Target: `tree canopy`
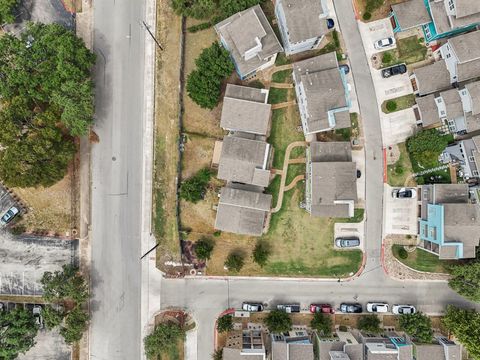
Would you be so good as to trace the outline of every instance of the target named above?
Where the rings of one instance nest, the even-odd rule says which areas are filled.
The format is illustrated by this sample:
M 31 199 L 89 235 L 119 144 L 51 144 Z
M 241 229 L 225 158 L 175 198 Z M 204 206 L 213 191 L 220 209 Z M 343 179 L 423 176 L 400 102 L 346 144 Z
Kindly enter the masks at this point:
M 199 57 L 195 60 L 196 68 L 188 75 L 186 87 L 189 97 L 202 108 L 212 109 L 219 103 L 221 91 L 221 87 L 223 80 L 233 72 L 234 66 L 230 58 L 228 51 L 223 48 L 218 42 L 214 42 L 210 47 L 203 50 Z
M 178 341 L 183 338 L 184 338 L 185 334 L 184 330 L 177 325 L 173 323 L 164 323 L 156 326 L 153 332 L 145 337 L 144 340 L 145 351 L 148 358 L 153 358 L 161 355 L 161 353 L 169 351 L 176 346 Z
M 199 171 L 193 176 L 183 181 L 180 186 L 180 192 L 179 196 L 183 199 L 190 202 L 195 203 L 203 199 L 204 195 L 212 174 L 209 168 L 204 168 Z
M 83 303 L 88 297 L 88 291 L 86 282 L 82 275 L 79 273 L 77 268 L 71 265 L 64 265 L 62 271 L 46 272 L 42 275 L 41 283 L 43 287 L 43 297 L 46 301 L 53 302 L 68 299 L 74 300 L 77 303 Z
M 480 358 L 480 313 L 472 309 L 461 309 L 451 305 L 448 305 L 446 313 L 442 321 L 446 328 L 465 346 L 471 357 L 476 359 Z
M 236 252 L 231 252 L 228 256 L 224 264 L 230 271 L 239 272 L 242 268 L 244 264 L 244 258 L 243 254 Z
M 419 132 L 407 140 L 407 148 L 415 170 L 417 171 L 423 169 L 417 166 L 417 164 L 425 168 L 435 167 L 438 163 L 438 157 L 448 144 L 448 137 L 439 133 L 439 131 L 435 129 L 428 129 Z
M 15 7 L 17 6 L 19 1 L 17 0 L 0 0 L 0 24 L 9 24 L 14 22 L 15 21 L 14 12 Z
M 316 312 L 318 313 L 315 313 L 312 320 L 311 321 L 311 325 L 312 329 L 316 330 L 320 336 L 330 336 L 332 332 L 332 321 L 331 317 L 324 314 L 320 312 Z
M 371 314 L 373 315 L 365 315 L 360 317 L 358 321 L 358 328 L 361 330 L 372 333 L 377 334 L 381 332 L 380 325 L 380 319 L 377 315 Z
M 34 339 L 37 333 L 38 329 L 32 312 L 21 308 L 16 308 L 10 311 L 0 311 L 0 359 L 5 360 L 12 360 L 17 358 L 18 354 L 26 352 L 35 344 Z
M 195 247 L 194 247 L 197 258 L 201 260 L 209 260 L 210 258 L 215 245 L 215 243 L 212 238 L 206 237 L 202 237 L 195 243 Z
M 198 19 L 209 19 L 213 18 L 219 21 L 232 15 L 238 12 L 246 9 L 260 3 L 262 0 L 172 0 L 171 4 L 177 14 Z
M 430 343 L 433 338 L 433 332 L 430 318 L 426 315 L 420 312 L 413 314 L 404 314 L 400 316 L 399 322 L 400 326 L 407 334 L 421 342 L 426 343 Z
M 232 315 L 225 315 L 223 316 L 218 318 L 217 321 L 217 328 L 218 332 L 225 332 L 233 330 L 233 319 Z
M 270 244 L 263 240 L 259 240 L 256 245 L 253 251 L 252 255 L 254 262 L 261 266 L 261 267 L 265 266 L 271 253 L 271 249 Z
M 476 302 L 480 302 L 480 261 L 476 261 L 467 264 L 455 265 L 450 268 L 450 272 L 452 276 L 449 282 L 449 286 L 454 290 L 460 294 L 468 299 Z
M 272 310 L 267 316 L 264 321 L 267 327 L 271 333 L 279 333 L 286 332 L 290 330 L 292 326 L 292 321 L 288 313 L 280 310 Z
M 83 334 L 87 328 L 87 322 L 89 318 L 88 314 L 84 311 L 78 306 L 77 306 L 66 315 L 65 321 L 65 325 L 60 328 L 60 334 L 64 337 L 66 344 L 71 344 L 78 341 L 82 338 Z

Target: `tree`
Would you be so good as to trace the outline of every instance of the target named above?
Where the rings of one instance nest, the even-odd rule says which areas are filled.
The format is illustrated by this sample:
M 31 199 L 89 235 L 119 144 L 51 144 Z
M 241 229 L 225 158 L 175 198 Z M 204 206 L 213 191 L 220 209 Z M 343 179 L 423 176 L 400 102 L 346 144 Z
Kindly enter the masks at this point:
M 18 354 L 27 352 L 35 343 L 34 339 L 37 333 L 38 329 L 32 312 L 21 308 L 17 308 L 8 312 L 4 311 L 0 311 L 0 359 L 5 360 L 12 360 L 16 358 Z
M 280 310 L 274 310 L 269 313 L 265 319 L 265 323 L 267 327 L 271 333 L 279 333 L 286 332 L 290 330 L 292 326 L 292 321 L 288 313 Z
M 223 348 L 219 348 L 221 349 L 217 349 L 212 355 L 212 360 L 223 360 Z
M 65 325 L 60 330 L 60 334 L 64 337 L 66 344 L 71 344 L 78 341 L 82 338 L 83 334 L 87 328 L 87 323 L 89 318 L 88 314 L 84 311 L 77 305 L 73 310 L 68 313 L 65 319 Z
M 242 254 L 235 252 L 231 252 L 228 256 L 224 264 L 230 271 L 239 272 L 243 266 L 244 264 L 244 257 Z
M 194 248 L 197 258 L 201 260 L 209 260 L 210 258 L 215 245 L 215 242 L 210 238 L 206 237 L 202 237 L 195 243 L 195 247 Z
M 38 111 L 44 111 L 51 106 L 57 111 L 58 118 L 73 136 L 85 135 L 93 119 L 93 83 L 90 77 L 91 70 L 95 62 L 95 55 L 87 49 L 82 39 L 76 37 L 74 33 L 58 24 L 52 24 L 30 23 L 18 38 L 13 35 L 7 34 L 0 38 L 0 73 L 2 80 L 0 84 L 0 96 L 4 99 L 11 99 L 17 96 L 28 100 L 31 105 Z
M 316 330 L 319 335 L 327 337 L 331 335 L 332 331 L 332 322 L 331 317 L 328 316 L 320 312 L 316 312 L 318 313 L 315 313 L 312 320 L 311 321 L 311 327 L 315 330 Z
M 376 315 L 366 315 L 360 317 L 357 324 L 358 328 L 359 329 L 368 332 L 372 333 L 377 334 L 381 332 L 380 325 L 380 320 L 378 316 Z
M 468 299 L 476 302 L 480 302 L 480 262 L 478 261 L 466 264 L 460 265 L 456 265 L 452 266 L 450 270 L 452 277 L 449 281 L 449 286 L 454 290 L 460 294 Z
M 56 310 L 50 305 L 46 305 L 43 309 L 42 311 L 42 315 L 44 323 L 47 329 L 52 329 L 60 325 L 62 322 L 64 315 L 64 314 Z
M 415 339 L 423 343 L 430 343 L 433 338 L 433 331 L 431 327 L 431 321 L 429 317 L 421 312 L 418 312 L 414 314 L 404 314 L 400 316 L 399 323 L 400 327 L 409 335 Z
M 229 55 L 228 51 L 223 48 L 218 42 L 214 42 L 210 47 L 203 50 L 199 57 L 195 60 L 196 68 L 188 75 L 186 87 L 189 97 L 196 103 L 203 108 L 213 109 L 218 104 L 220 97 L 222 81 L 233 72 L 234 67 Z
M 222 15 L 222 17 L 226 18 L 236 13 L 251 7 L 260 3 L 262 1 L 258 0 L 222 0 L 220 1 L 219 2 L 220 8 Z
M 153 358 L 161 355 L 162 352 L 167 352 L 173 349 L 177 346 L 177 342 L 185 337 L 185 332 L 177 324 L 171 323 L 164 323 L 156 326 L 153 332 L 144 338 L 144 345 L 146 354 L 148 358 Z
M 182 182 L 180 186 L 180 198 L 190 202 L 195 203 L 203 199 L 204 195 L 212 174 L 210 170 L 206 168 L 204 168 L 188 179 Z
M 205 19 L 210 17 L 215 10 L 217 6 L 215 0 L 172 0 L 171 4 L 175 12 L 179 15 L 190 17 L 197 19 Z
M 448 144 L 448 137 L 439 133 L 437 129 L 428 129 L 419 132 L 407 140 L 407 148 L 414 166 L 417 164 L 421 164 L 425 168 L 437 166 L 438 162 L 438 157 Z
M 49 302 L 56 302 L 68 299 L 74 300 L 78 304 L 83 303 L 88 297 L 88 291 L 86 282 L 82 275 L 79 273 L 77 268 L 71 265 L 64 265 L 61 271 L 49 272 L 45 272 L 42 277 L 41 282 L 43 286 L 43 298 Z
M 449 305 L 442 321 L 446 328 L 465 346 L 471 357 L 476 359 L 480 358 L 480 313 L 472 309 L 461 309 L 451 305 Z
M 233 330 L 233 319 L 232 315 L 225 315 L 217 319 L 217 328 L 218 332 L 227 332 Z
M 259 240 L 254 248 L 252 256 L 255 263 L 256 263 L 262 267 L 266 265 L 267 262 L 270 255 L 271 251 L 270 245 L 265 241 L 261 240 Z
M 3 24 L 10 24 L 14 22 L 15 21 L 14 12 L 13 12 L 18 3 L 18 0 L 0 0 L 0 23 Z

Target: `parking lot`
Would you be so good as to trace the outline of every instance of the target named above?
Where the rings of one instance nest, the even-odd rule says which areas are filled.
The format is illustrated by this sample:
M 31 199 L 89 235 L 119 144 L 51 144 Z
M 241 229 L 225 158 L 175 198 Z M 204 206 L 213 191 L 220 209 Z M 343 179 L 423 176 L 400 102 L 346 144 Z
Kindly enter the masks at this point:
M 385 185 L 384 190 L 385 207 L 384 208 L 384 228 L 385 234 L 416 235 L 418 227 L 417 203 L 417 199 L 405 198 L 398 199 L 392 197 L 392 192 L 395 188 Z
M 345 238 L 354 237 L 360 239 L 360 244 L 358 247 L 348 248 L 351 249 L 364 249 L 364 240 L 365 224 L 363 221 L 360 223 L 335 223 L 334 230 L 334 248 L 339 249 L 343 248 L 338 248 L 335 244 L 335 239 L 340 238 Z
M 64 264 L 76 264 L 78 261 L 78 240 L 69 240 L 45 237 L 40 237 L 29 235 L 14 236 L 4 230 L 0 230 L 0 294 L 25 295 L 41 295 L 42 291 L 39 281 L 45 271 L 53 271 L 60 270 Z
M 19 216 L 22 212 L 22 208 L 20 204 L 14 199 L 11 193 L 9 193 L 7 189 L 0 184 L 0 217 L 1 217 L 13 206 L 17 207 L 20 210 L 20 214 L 16 215 Z M 0 223 L 0 227 L 4 227 L 4 225 Z

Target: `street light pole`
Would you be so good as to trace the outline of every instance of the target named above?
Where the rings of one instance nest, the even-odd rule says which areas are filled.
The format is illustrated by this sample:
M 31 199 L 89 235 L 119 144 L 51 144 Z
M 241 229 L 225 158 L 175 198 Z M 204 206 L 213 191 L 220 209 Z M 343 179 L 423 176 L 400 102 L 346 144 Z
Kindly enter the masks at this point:
M 142 21 L 143 24 L 145 28 L 150 35 L 153 39 L 159 48 L 159 49 L 163 51 L 164 49 L 160 43 L 158 41 L 150 30 L 148 25 L 144 22 L 146 21 Z

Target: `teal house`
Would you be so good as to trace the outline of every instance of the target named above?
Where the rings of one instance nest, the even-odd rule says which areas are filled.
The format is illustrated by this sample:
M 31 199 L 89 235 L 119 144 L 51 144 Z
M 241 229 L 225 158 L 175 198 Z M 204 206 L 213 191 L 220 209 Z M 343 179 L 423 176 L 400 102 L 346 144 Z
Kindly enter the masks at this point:
M 419 231 L 418 235 L 420 240 L 419 247 L 436 255 L 441 259 L 450 260 L 475 258 L 476 254 L 476 248 L 479 244 L 480 236 L 480 207 L 476 204 L 470 202 L 468 185 L 464 184 L 435 184 L 422 186 L 419 198 L 421 202 L 420 208 Z
M 423 30 L 425 38 L 427 42 L 447 37 L 469 31 L 480 25 L 480 1 L 474 0 L 409 0 L 392 6 L 391 16 L 390 18 L 394 32 L 401 32 L 412 28 L 421 26 Z

